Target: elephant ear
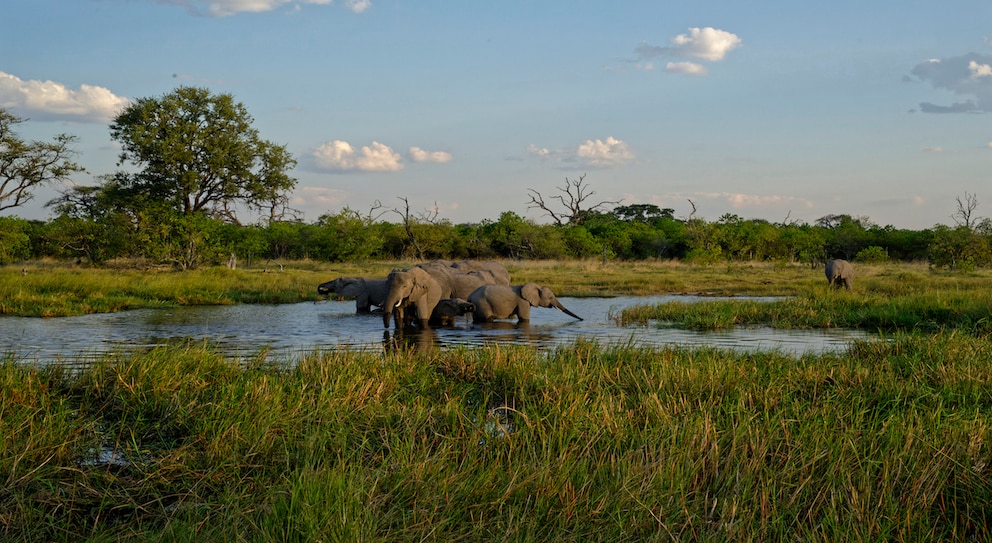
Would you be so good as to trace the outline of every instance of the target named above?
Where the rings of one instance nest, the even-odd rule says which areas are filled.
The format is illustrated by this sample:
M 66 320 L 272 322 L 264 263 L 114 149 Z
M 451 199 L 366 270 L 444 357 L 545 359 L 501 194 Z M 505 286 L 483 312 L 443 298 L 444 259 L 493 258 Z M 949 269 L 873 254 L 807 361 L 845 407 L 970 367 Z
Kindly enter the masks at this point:
M 540 306 L 541 299 L 540 294 L 540 287 L 534 283 L 526 283 L 520 287 L 520 297 L 526 300 L 531 306 L 538 307 Z

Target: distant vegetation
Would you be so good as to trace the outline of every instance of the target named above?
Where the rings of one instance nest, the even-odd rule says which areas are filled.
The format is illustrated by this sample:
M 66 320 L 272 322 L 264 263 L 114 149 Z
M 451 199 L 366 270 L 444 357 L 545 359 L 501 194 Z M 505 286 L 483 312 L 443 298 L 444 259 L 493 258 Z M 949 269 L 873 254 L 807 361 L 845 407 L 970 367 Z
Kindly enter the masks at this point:
M 562 259 L 591 258 L 615 260 L 674 259 L 697 263 L 782 261 L 815 264 L 834 257 L 861 262 L 926 261 L 937 267 L 967 270 L 992 264 L 992 221 L 977 215 L 978 199 L 970 193 L 959 199 L 953 226 L 940 225 L 917 231 L 877 225 L 864 216 L 826 215 L 812 224 L 785 220 L 778 223 L 726 214 L 713 221 L 696 216 L 695 203 L 689 217 L 676 217 L 673 209 L 647 204 L 596 199 L 584 176 L 566 181 L 549 196 L 528 188 L 529 206 L 551 220 L 543 225 L 512 211 L 458 225 L 439 216 L 437 209 L 411 212 L 409 199 L 398 194 L 396 209 L 375 201 L 367 212 L 346 208 L 320 216 L 315 222 L 306 222 L 287 204 L 296 180 L 288 174 L 297 163 L 285 148 L 260 138 L 245 107 L 228 94 L 215 95 L 203 88 L 181 87 L 161 97 L 138 99 L 111 122 L 110 135 L 120 147 L 120 170 L 98 176 L 98 186 L 70 186 L 48 205 L 57 215 L 47 222 L 0 216 L 0 264 L 46 258 L 69 259 L 95 265 L 122 260 L 188 269 L 208 264 L 279 259 L 349 262 L 445 258 Z M 31 199 L 34 188 L 67 180 L 83 169 L 71 160 L 73 136 L 59 135 L 51 142 L 26 142 L 13 129 L 24 120 L 0 110 L 0 210 L 12 210 Z M 239 214 L 248 213 L 258 221 L 248 225 Z

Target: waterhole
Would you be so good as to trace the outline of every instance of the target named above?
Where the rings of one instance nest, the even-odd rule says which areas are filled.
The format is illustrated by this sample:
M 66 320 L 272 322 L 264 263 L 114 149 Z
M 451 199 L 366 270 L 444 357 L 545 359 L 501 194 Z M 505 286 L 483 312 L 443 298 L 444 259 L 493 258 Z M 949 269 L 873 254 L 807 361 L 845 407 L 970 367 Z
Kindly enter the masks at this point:
M 798 354 L 846 350 L 853 340 L 870 337 L 865 332 L 850 330 L 781 330 L 757 326 L 716 331 L 694 331 L 651 326 L 617 326 L 609 316 L 627 306 L 675 301 L 688 302 L 715 299 L 711 297 L 673 296 L 631 296 L 608 298 L 559 298 L 563 305 L 585 319 L 580 322 L 554 309 L 532 308 L 530 323 L 502 322 L 474 325 L 467 316 L 450 327 L 403 333 L 384 328 L 381 314 L 356 314 L 354 301 L 324 301 L 274 305 L 198 306 L 167 309 L 144 309 L 117 313 L 46 319 L 0 316 L 0 353 L 21 360 L 44 362 L 61 359 L 81 360 L 98 357 L 113 351 L 174 343 L 203 342 L 233 358 L 251 357 L 266 348 L 269 359 L 291 360 L 306 352 L 337 348 L 366 349 L 477 346 L 493 343 L 528 345 L 547 350 L 583 337 L 607 345 L 618 343 L 649 346 L 707 346 L 743 350 L 775 350 Z

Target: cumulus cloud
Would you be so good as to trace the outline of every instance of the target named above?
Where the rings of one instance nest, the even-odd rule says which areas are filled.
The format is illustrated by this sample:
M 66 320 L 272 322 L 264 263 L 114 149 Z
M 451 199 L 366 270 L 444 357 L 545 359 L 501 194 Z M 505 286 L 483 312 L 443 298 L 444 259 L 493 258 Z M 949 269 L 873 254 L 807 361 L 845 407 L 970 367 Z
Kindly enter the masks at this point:
M 35 120 L 65 120 L 89 122 L 106 122 L 131 102 L 127 98 L 121 97 L 102 87 L 83 84 L 76 90 L 71 89 L 60 83 L 51 81 L 23 80 L 11 74 L 0 72 L 0 107 L 18 112 Z
M 301 4 L 312 4 L 323 5 L 332 4 L 334 0 L 154 0 L 160 3 L 183 6 L 193 13 L 204 14 L 215 17 L 222 17 L 244 12 L 250 12 L 254 13 L 270 11 L 285 5 L 290 5 L 299 9 Z M 345 8 L 355 13 L 360 13 L 371 7 L 371 0 L 345 0 L 343 4 Z
M 627 163 L 631 161 L 635 158 L 633 153 L 625 142 L 609 136 L 606 140 L 588 140 L 580 144 L 576 152 L 576 156 L 590 166 L 595 167 L 606 167 L 619 166 Z
M 453 161 L 453 156 L 449 153 L 441 151 L 430 152 L 418 147 L 410 147 L 408 151 L 408 156 L 412 162 L 421 163 L 447 163 Z
M 527 149 L 531 156 L 556 163 L 562 166 L 576 167 L 605 168 L 622 166 L 635 160 L 636 156 L 626 143 L 614 137 L 608 137 L 604 140 L 596 139 L 587 140 L 579 145 L 574 151 L 562 150 L 554 150 L 530 144 Z
M 934 88 L 949 91 L 954 94 L 966 98 L 962 101 L 956 101 L 950 104 L 940 105 L 929 102 L 920 103 L 920 111 L 927 113 L 980 113 L 992 111 L 992 55 L 972 54 L 942 59 L 930 59 L 915 66 L 911 73 L 918 80 L 930 83 Z
M 684 62 L 670 62 L 666 64 L 666 71 L 673 73 L 676 73 L 690 75 L 706 75 L 707 71 L 705 67 L 697 63 L 682 61 Z
M 639 58 L 638 67 L 642 69 L 653 69 L 654 65 L 652 60 L 661 57 L 686 57 L 709 62 L 715 62 L 722 61 L 729 52 L 741 46 L 742 42 L 741 38 L 734 34 L 726 31 L 709 27 L 703 28 L 690 28 L 688 33 L 675 36 L 669 40 L 670 46 L 657 46 L 644 43 L 638 46 L 635 51 Z M 698 63 L 681 61 L 682 62 L 669 62 L 666 66 L 666 70 L 670 72 L 693 75 L 706 75 L 706 69 Z
M 336 172 L 394 172 L 403 169 L 401 155 L 388 146 L 378 142 L 374 141 L 369 145 L 356 149 L 346 141 L 334 140 L 323 144 L 314 150 L 313 156 L 319 169 Z

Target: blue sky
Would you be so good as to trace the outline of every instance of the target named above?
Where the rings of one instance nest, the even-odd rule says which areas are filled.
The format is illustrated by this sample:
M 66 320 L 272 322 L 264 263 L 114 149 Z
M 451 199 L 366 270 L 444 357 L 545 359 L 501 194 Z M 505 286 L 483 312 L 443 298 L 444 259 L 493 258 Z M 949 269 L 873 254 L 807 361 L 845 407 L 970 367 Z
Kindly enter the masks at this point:
M 493 219 L 508 210 L 543 223 L 549 218 L 528 206 L 530 188 L 550 197 L 566 182 L 584 175 L 593 200 L 658 205 L 686 218 L 694 202 L 699 216 L 714 221 L 727 212 L 752 219 L 813 221 L 827 214 L 866 216 L 876 224 L 915 229 L 952 223 L 956 196 L 977 194 L 979 215 L 992 216 L 992 71 L 992 3 L 981 1 L 792 2 L 537 1 L 467 2 L 368 0 L 13 0 L 4 7 L 0 37 L 0 106 L 30 121 L 17 126 L 22 138 L 48 140 L 60 132 L 77 135 L 78 162 L 90 172 L 74 179 L 81 185 L 116 170 L 117 151 L 109 136 L 109 119 L 131 99 L 161 96 L 184 84 L 231 94 L 247 108 L 263 138 L 286 145 L 299 162 L 292 204 L 309 221 L 347 207 L 366 214 L 377 201 L 390 210 L 407 198 L 414 213 L 431 209 L 455 223 Z M 57 193 L 44 189 L 28 205 L 5 212 L 31 219 L 51 216 L 42 205 Z

